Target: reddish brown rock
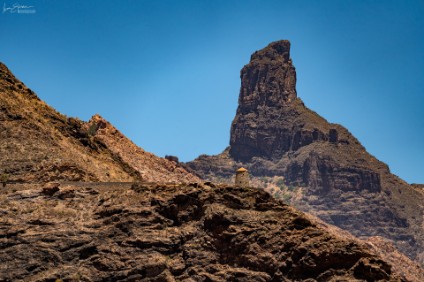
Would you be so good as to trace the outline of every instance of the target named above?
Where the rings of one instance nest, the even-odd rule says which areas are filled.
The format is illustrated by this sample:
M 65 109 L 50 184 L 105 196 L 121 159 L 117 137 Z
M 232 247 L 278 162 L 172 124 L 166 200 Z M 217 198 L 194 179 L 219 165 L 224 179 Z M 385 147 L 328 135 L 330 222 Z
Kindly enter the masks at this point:
M 60 190 L 59 187 L 60 187 L 60 183 L 56 182 L 51 182 L 44 185 L 44 187 L 42 189 L 42 193 L 46 195 L 51 196 Z

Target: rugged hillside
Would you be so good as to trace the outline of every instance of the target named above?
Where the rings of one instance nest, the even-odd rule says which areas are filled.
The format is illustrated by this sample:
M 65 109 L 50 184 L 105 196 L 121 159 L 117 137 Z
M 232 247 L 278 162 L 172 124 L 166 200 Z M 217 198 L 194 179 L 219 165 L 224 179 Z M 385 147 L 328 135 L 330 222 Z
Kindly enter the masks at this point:
M 379 256 L 368 246 L 339 232 L 335 232 L 321 227 L 321 223 L 270 197 L 268 193 L 258 189 L 238 188 L 223 185 L 217 186 L 211 183 L 186 185 L 155 184 L 141 183 L 130 189 L 129 185 L 91 184 L 75 183 L 71 186 L 59 187 L 38 187 L 31 185 L 21 188 L 14 186 L 0 194 L 0 261 L 7 262 L 0 267 L 0 281 L 7 281 L 91 281 L 378 281 L 406 281 L 397 274 L 396 269 Z M 420 273 L 416 272 L 412 279 L 418 282 Z
M 250 61 L 241 71 L 241 84 L 238 109 L 231 128 L 230 146 L 219 156 L 209 156 L 203 155 L 186 165 L 205 179 L 229 181 L 237 167 L 246 166 L 254 177 L 253 185 L 268 186 L 267 190 L 277 197 L 282 198 L 303 210 L 315 214 L 325 221 L 347 230 L 357 236 L 380 236 L 393 240 L 396 246 L 410 257 L 424 263 L 423 197 L 423 190 L 409 185 L 391 173 L 386 165 L 372 156 L 348 130 L 337 124 L 331 124 L 303 104 L 296 91 L 296 73 L 290 57 L 290 43 L 286 41 L 278 41 L 253 54 Z
M 173 162 L 155 156 L 139 148 L 118 131 L 109 123 L 96 115 L 89 123 L 62 115 L 42 101 L 10 72 L 5 65 L 0 63 L 0 174 L 9 176 L 9 182 L 35 182 L 55 180 L 84 181 L 130 181 L 142 179 L 160 181 L 195 181 L 199 179 L 190 174 Z
M 143 181 L 183 182 L 199 181 L 200 179 L 189 173 L 175 162 L 163 158 L 159 158 L 151 153 L 145 151 L 136 145 L 108 122 L 99 115 L 94 115 L 91 119 L 85 126 L 87 130 L 92 132 L 96 139 L 105 144 L 108 149 L 117 156 L 130 167 L 139 173 Z

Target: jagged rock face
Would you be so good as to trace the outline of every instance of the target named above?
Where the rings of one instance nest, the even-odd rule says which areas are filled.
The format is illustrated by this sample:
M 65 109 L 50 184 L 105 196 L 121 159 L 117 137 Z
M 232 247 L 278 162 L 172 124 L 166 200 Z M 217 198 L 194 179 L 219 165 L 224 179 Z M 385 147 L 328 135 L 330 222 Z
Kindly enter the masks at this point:
M 190 185 L 140 183 L 132 187 L 128 184 L 93 184 L 76 183 L 60 187 L 54 194 L 46 195 L 42 188 L 29 185 L 6 190 L 0 197 L 0 249 L 0 259 L 3 263 L 0 272 L 1 281 L 77 281 L 406 281 L 398 275 L 402 270 L 398 270 L 364 243 L 340 232 L 324 228 L 320 222 L 272 198 L 266 193 L 258 189 L 238 188 L 222 185 L 194 183 Z M 419 277 L 419 269 L 410 273 L 408 277 Z
M 239 104 L 236 117 L 231 126 L 230 155 L 236 160 L 248 161 L 255 156 L 265 156 L 269 158 L 277 158 L 281 157 L 283 153 L 289 149 L 291 145 L 283 131 L 278 137 L 274 134 L 270 136 L 267 132 L 278 132 L 280 127 L 278 116 L 281 112 L 279 110 L 285 108 L 296 99 L 296 74 L 289 55 L 290 49 L 290 44 L 287 40 L 271 44 L 265 49 L 254 53 L 251 57 L 251 62 L 241 70 L 241 86 L 239 98 Z M 269 127 L 265 128 L 260 127 L 266 123 Z M 268 109 L 278 109 L 275 111 L 267 112 Z
M 423 213 L 424 191 L 416 186 L 412 187 L 397 177 L 391 174 L 387 166 L 368 153 L 356 138 L 343 126 L 330 123 L 306 107 L 297 95 L 295 87 L 296 79 L 295 69 L 290 58 L 290 43 L 286 41 L 278 41 L 253 54 L 249 63 L 241 70 L 241 84 L 238 110 L 231 127 L 230 147 L 218 156 L 202 156 L 186 165 L 205 179 L 229 181 L 237 168 L 242 166 L 248 168 L 254 179 L 264 179 L 255 183 L 265 187 L 273 177 L 282 177 L 286 186 L 297 187 L 301 190 L 301 197 L 293 198 L 291 203 L 303 210 L 317 215 L 326 221 L 348 230 L 358 236 L 374 236 L 379 235 L 395 241 L 396 246 L 412 258 L 424 263 L 424 246 Z
M 35 93 L 14 77 L 5 65 L 0 63 L 0 173 L 9 175 L 8 182 L 42 182 L 58 180 L 63 181 L 102 181 L 106 182 L 123 181 L 131 181 L 143 179 L 150 181 L 197 181 L 200 180 L 173 162 L 158 157 L 139 148 L 109 123 L 96 114 L 89 123 L 73 118 L 69 118 L 59 113 L 38 98 Z

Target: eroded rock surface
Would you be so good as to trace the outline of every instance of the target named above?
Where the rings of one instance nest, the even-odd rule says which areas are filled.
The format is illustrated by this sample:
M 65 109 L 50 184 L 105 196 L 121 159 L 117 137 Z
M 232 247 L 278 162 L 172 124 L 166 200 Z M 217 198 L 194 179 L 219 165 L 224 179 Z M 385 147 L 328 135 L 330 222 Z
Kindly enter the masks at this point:
M 141 183 L 130 188 L 129 184 L 63 184 L 57 192 L 51 195 L 42 194 L 42 186 L 32 186 L 21 188 L 9 187 L 9 192 L 1 194 L 0 245 L 0 281 L 54 281 L 59 278 L 65 281 L 377 281 L 406 281 L 396 274 L 391 265 L 377 255 L 366 245 L 348 236 L 327 231 L 319 223 L 290 207 L 274 199 L 267 192 L 250 188 L 238 188 L 222 185 L 192 183 L 188 184 L 165 184 Z

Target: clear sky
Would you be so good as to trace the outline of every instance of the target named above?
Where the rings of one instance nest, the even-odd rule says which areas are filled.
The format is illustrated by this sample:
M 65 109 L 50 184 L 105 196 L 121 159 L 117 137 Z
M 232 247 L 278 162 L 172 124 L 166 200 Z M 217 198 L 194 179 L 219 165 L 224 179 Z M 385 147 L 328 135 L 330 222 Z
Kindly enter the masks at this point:
M 218 154 L 229 144 L 230 125 L 235 114 L 240 83 L 239 75 L 241 67 L 249 62 L 250 54 L 275 40 L 288 39 L 292 44 L 291 55 L 297 70 L 297 90 L 306 105 L 330 121 L 346 126 L 374 156 L 387 163 L 393 172 L 409 182 L 424 183 L 424 0 L 403 0 L 271 1 L 197 0 L 193 1 L 129 0 L 116 1 L 4 0 L 0 17 L 0 58 L 24 83 L 35 91 L 41 98 L 64 114 L 87 120 L 95 113 L 102 115 L 141 147 L 160 156 L 170 154 L 179 156 L 180 160 L 189 161 L 201 154 Z M 15 3 L 32 7 L 33 14 L 10 13 Z

